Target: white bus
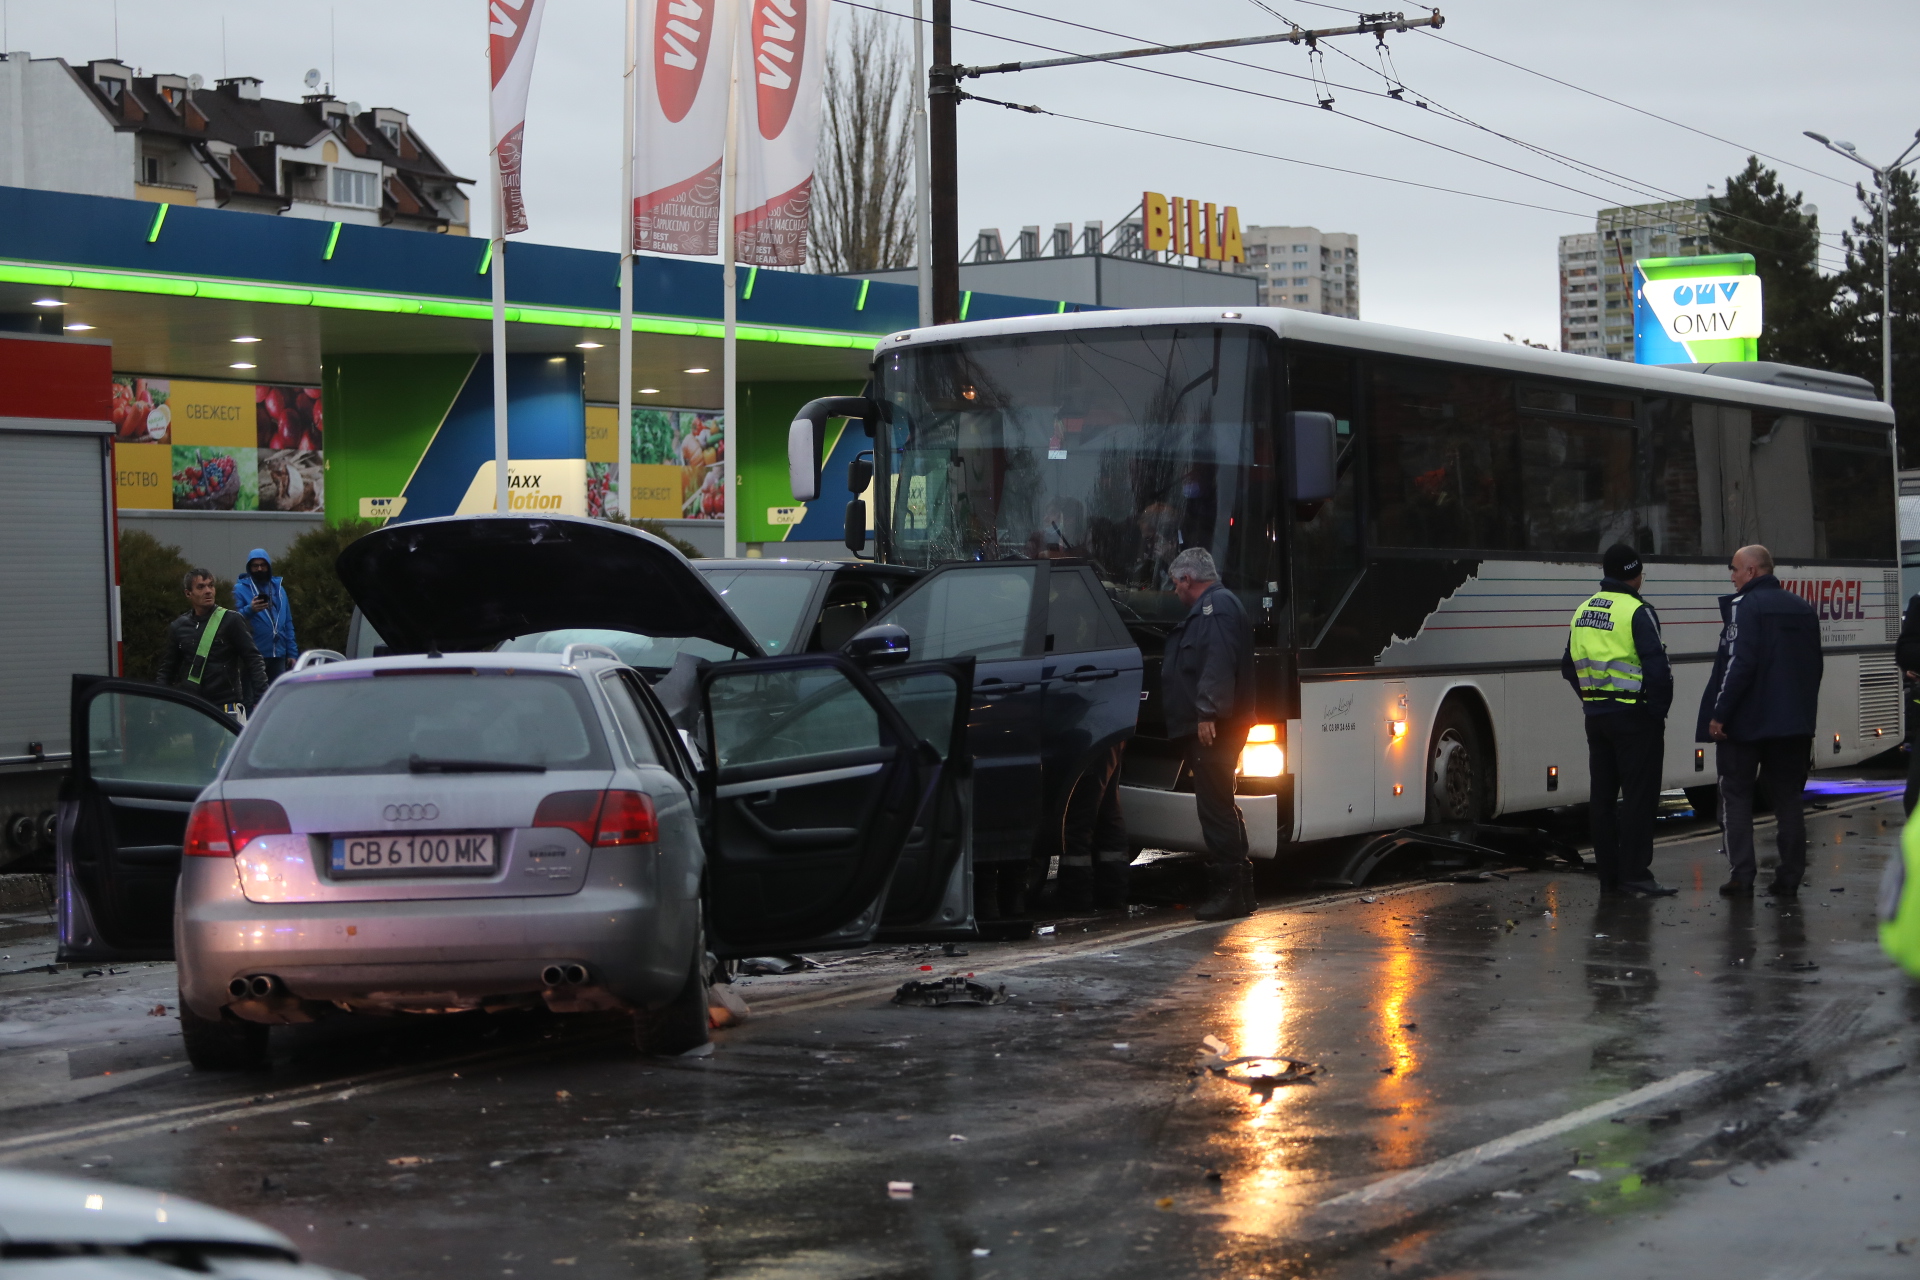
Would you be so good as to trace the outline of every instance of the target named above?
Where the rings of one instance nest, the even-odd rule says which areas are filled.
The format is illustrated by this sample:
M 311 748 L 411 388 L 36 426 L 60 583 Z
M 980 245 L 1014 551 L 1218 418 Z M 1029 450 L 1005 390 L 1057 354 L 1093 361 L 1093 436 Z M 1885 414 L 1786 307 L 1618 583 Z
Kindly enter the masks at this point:
M 1089 560 L 1127 615 L 1148 659 L 1149 685 L 1125 763 L 1123 802 L 1133 840 L 1151 847 L 1202 849 L 1189 778 L 1164 732 L 1155 679 L 1160 641 L 1183 614 L 1164 573 L 1181 548 L 1207 546 L 1256 624 L 1258 724 L 1243 755 L 1239 794 L 1256 856 L 1273 857 L 1299 842 L 1581 802 L 1588 790 L 1582 711 L 1558 670 L 1571 610 L 1598 586 L 1600 552 L 1618 540 L 1640 549 L 1677 683 L 1666 739 L 1665 787 L 1712 786 L 1710 744 L 1695 741 L 1695 714 L 1716 647 L 1729 553 L 1755 541 L 1773 549 L 1781 581 L 1817 607 L 1826 651 L 1815 763 L 1848 766 L 1901 740 L 1901 688 L 1892 653 L 1900 612 L 1892 413 L 1861 380 L 1766 364 L 1653 368 L 1287 311 L 1177 309 L 1094 312 L 963 324 L 892 334 L 877 347 L 870 397 L 886 407 L 892 448 L 880 450 L 884 558 L 915 567 L 964 560 L 1061 556 Z

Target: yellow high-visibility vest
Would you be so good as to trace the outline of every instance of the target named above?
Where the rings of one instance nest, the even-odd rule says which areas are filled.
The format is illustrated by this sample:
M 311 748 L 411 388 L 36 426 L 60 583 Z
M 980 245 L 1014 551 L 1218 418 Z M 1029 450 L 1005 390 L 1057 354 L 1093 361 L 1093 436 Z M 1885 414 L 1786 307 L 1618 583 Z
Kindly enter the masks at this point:
M 1909 821 L 1902 836 L 1901 847 L 1892 857 L 1884 875 L 1879 897 L 1879 937 L 1884 950 L 1911 978 L 1920 979 L 1920 822 Z
M 1644 603 L 1627 592 L 1600 592 L 1589 598 L 1575 611 L 1570 622 L 1569 649 L 1582 699 L 1607 699 L 1623 702 L 1639 702 L 1645 676 L 1632 632 L 1632 620 Z

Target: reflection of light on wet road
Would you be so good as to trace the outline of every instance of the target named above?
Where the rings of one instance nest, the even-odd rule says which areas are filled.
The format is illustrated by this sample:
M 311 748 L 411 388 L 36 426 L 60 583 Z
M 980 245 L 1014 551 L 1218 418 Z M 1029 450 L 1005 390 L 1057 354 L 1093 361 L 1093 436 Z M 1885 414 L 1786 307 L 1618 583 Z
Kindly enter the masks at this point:
M 1420 960 L 1411 947 L 1397 940 L 1374 971 L 1373 1000 L 1378 1010 L 1379 1037 L 1386 1051 L 1386 1070 L 1382 1069 L 1375 1089 L 1383 1111 L 1397 1111 L 1384 1117 L 1385 1128 L 1377 1140 L 1384 1168 L 1398 1168 L 1414 1162 L 1419 1156 L 1425 1127 L 1417 1122 L 1426 1104 L 1425 1090 L 1409 1075 L 1420 1067 L 1417 1031 L 1405 1024 L 1417 1023 L 1415 998 L 1423 975 Z
M 1240 1130 L 1227 1140 L 1239 1165 L 1234 1176 L 1233 1229 L 1242 1232 L 1271 1233 L 1287 1211 L 1282 1194 L 1297 1176 L 1288 1141 L 1300 1128 L 1300 1114 L 1310 1098 L 1311 1085 L 1276 1088 L 1267 1097 L 1249 1091 L 1240 1105 L 1244 1108 Z M 1287 957 L 1270 944 L 1255 943 L 1239 958 L 1248 979 L 1237 999 L 1225 1008 L 1230 1056 L 1308 1056 L 1304 1046 L 1290 1043 Z M 1235 1077 L 1278 1072 L 1280 1066 L 1252 1062 L 1230 1069 Z

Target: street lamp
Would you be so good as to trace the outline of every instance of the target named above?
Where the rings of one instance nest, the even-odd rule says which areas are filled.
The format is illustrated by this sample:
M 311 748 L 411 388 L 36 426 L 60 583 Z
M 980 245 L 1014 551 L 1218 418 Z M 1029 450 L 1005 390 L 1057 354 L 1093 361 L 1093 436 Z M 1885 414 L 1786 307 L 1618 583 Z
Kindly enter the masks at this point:
M 1881 217 L 1883 281 L 1882 315 L 1883 367 L 1883 401 L 1890 405 L 1892 398 L 1893 360 L 1891 346 L 1891 251 L 1889 225 L 1889 209 L 1892 197 L 1890 175 L 1906 164 L 1916 147 L 1920 147 L 1920 131 L 1916 131 L 1915 138 L 1893 163 L 1883 167 L 1875 166 L 1858 154 L 1854 144 L 1844 141 L 1835 141 L 1822 134 L 1808 130 L 1804 134 L 1837 154 L 1861 164 L 1873 172 L 1881 189 L 1882 199 Z

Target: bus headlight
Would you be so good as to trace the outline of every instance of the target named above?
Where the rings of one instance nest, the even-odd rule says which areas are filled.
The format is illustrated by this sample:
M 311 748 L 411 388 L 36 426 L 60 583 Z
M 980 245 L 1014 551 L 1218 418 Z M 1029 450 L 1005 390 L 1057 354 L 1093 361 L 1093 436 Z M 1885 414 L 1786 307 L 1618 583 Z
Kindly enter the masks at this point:
M 1255 724 L 1250 730 L 1239 760 L 1238 772 L 1241 776 L 1253 778 L 1276 778 L 1285 774 L 1285 759 L 1284 748 L 1278 744 L 1278 726 L 1273 724 Z

